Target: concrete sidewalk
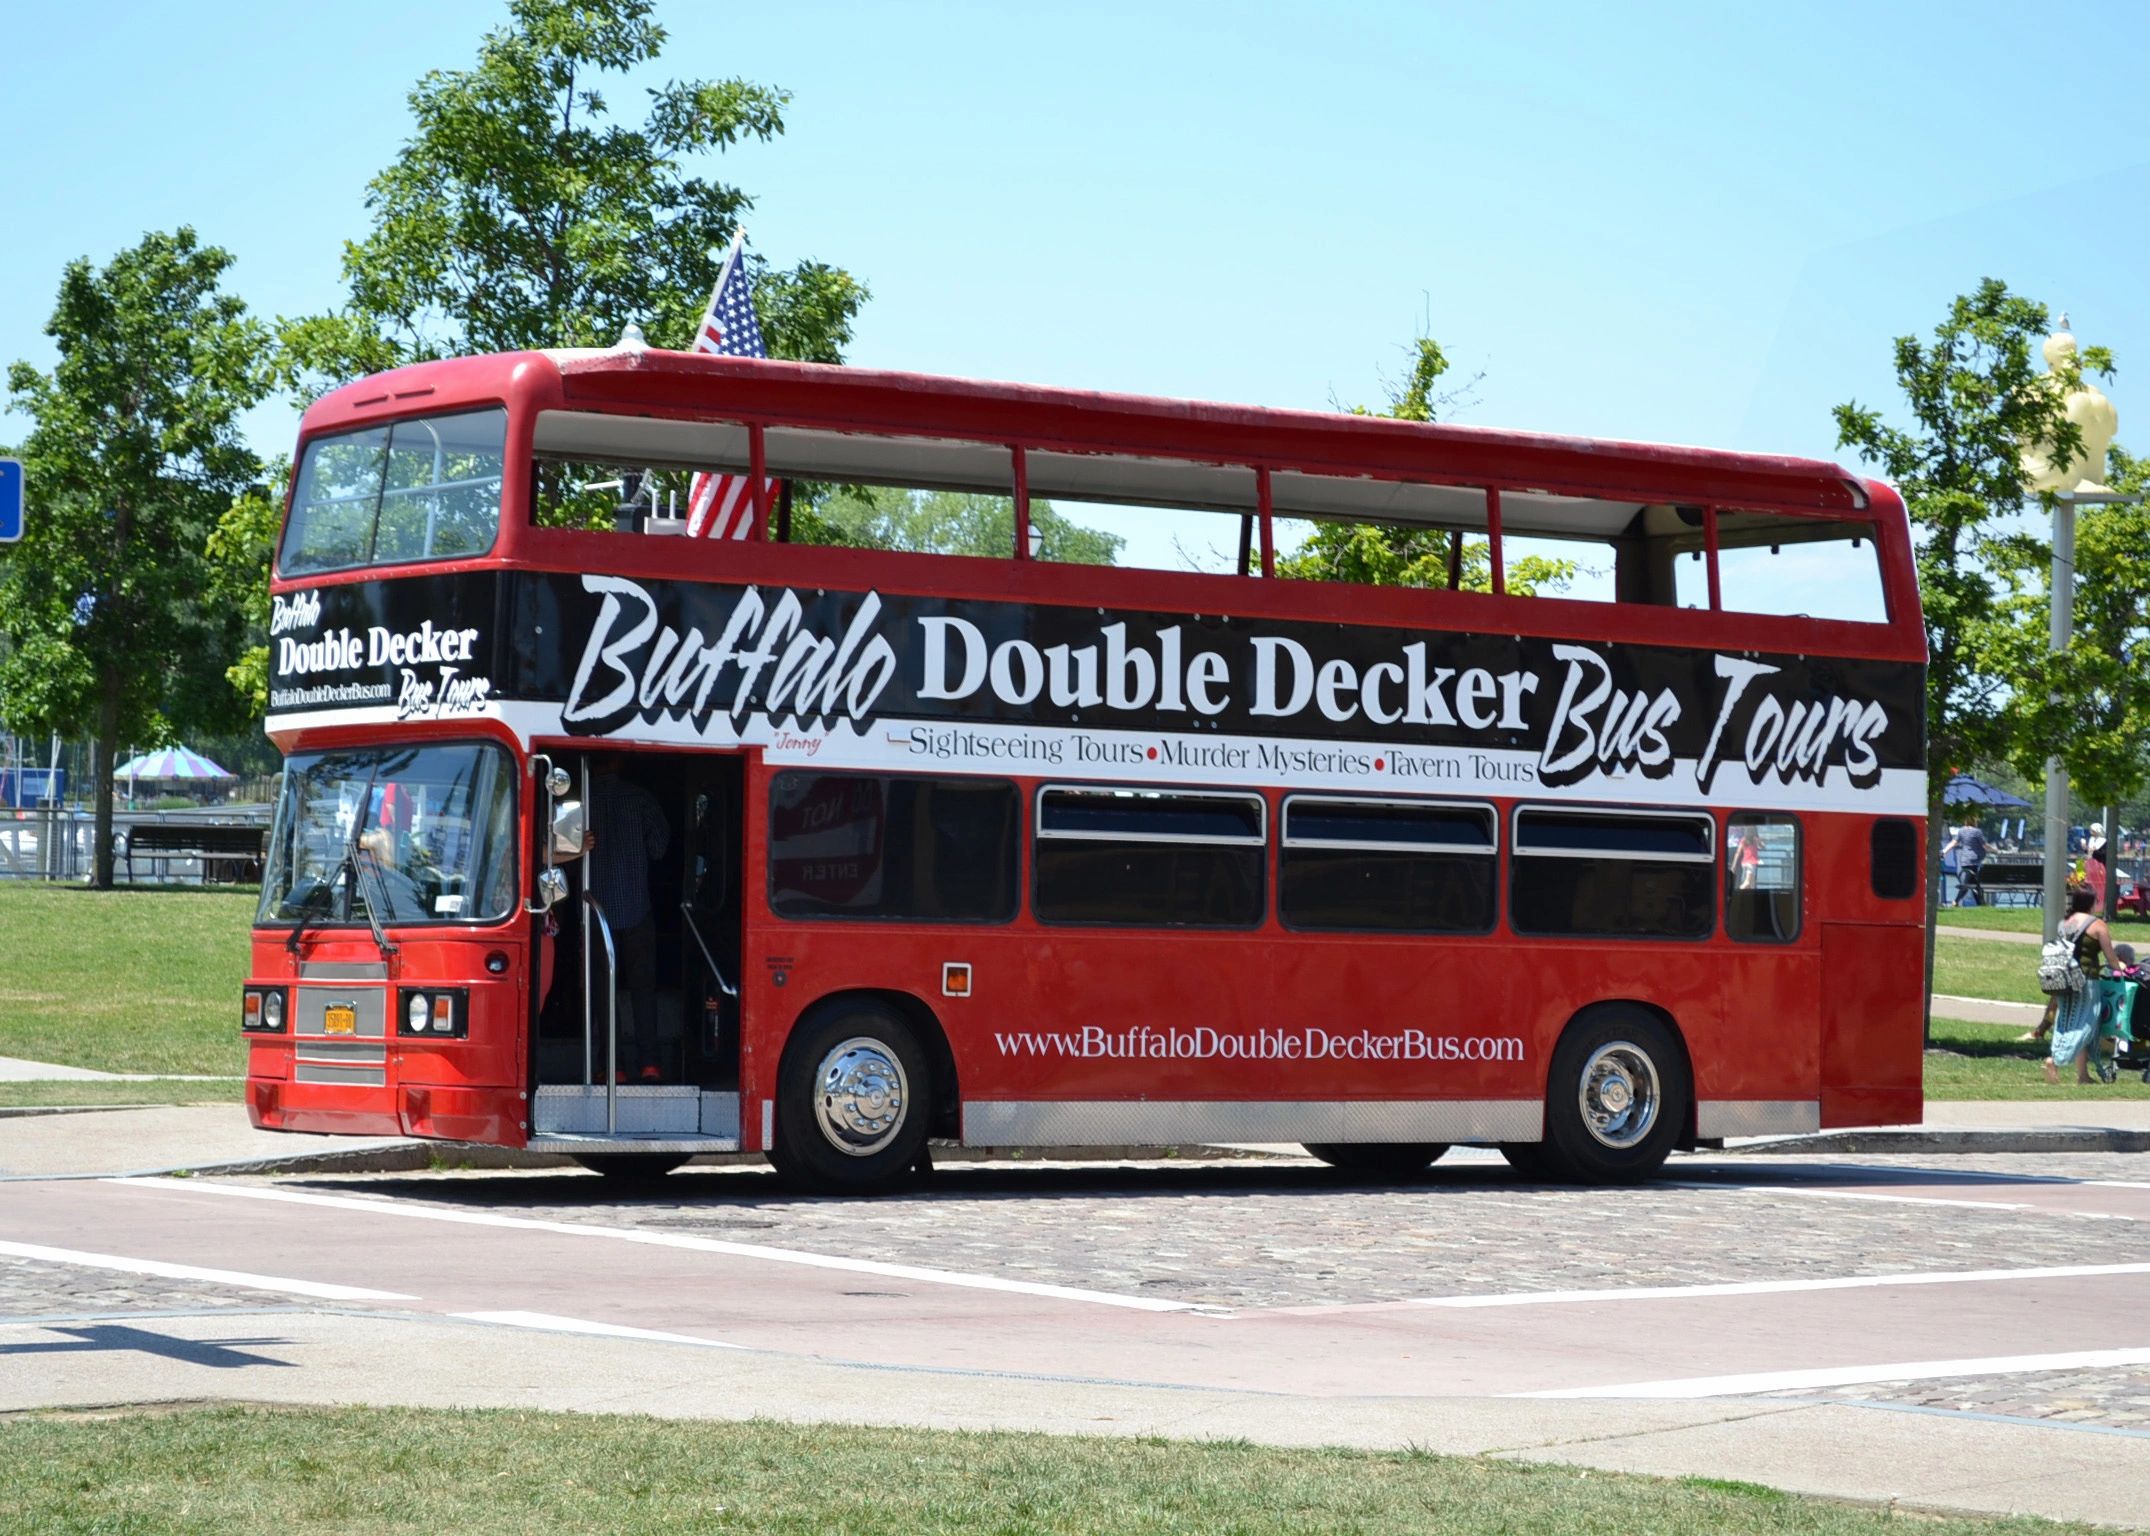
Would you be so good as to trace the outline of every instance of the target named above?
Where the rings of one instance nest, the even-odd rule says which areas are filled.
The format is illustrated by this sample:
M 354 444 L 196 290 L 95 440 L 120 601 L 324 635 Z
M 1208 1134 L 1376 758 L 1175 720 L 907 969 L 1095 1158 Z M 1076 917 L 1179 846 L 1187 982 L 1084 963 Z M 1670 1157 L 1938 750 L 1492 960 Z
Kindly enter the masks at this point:
M 1015 1376 L 958 1368 L 919 1369 L 637 1338 L 599 1338 L 410 1314 L 235 1308 L 156 1320 L 160 1335 L 208 1346 L 228 1341 L 285 1368 L 205 1372 L 176 1351 L 92 1350 L 43 1354 L 38 1372 L 17 1372 L 0 1384 L 0 1412 L 228 1397 L 254 1402 L 508 1408 L 733 1420 L 759 1416 L 786 1421 L 1207 1439 L 1241 1437 L 1265 1445 L 1419 1450 L 1657 1475 L 1727 1478 L 1907 1511 L 2078 1519 L 2131 1528 L 2145 1525 L 2150 1439 L 2035 1424 L 1795 1398 L 1596 1402 L 1436 1396 L 1324 1396 L 1189 1388 L 1130 1381 Z M 0 1328 L 5 1345 L 50 1348 L 52 1318 Z

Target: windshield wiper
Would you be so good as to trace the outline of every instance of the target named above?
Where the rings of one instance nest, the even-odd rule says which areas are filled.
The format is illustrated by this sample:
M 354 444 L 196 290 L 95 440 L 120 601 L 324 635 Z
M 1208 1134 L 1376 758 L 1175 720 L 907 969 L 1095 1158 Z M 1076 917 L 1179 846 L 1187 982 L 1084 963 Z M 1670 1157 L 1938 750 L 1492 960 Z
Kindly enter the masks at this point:
M 378 910 L 388 904 L 387 891 L 376 867 L 372 851 L 354 845 L 351 858 L 351 867 L 361 873 L 371 876 L 371 883 L 363 896 L 370 930 L 377 947 L 384 961 L 397 952 L 397 947 L 387 937 Z
M 371 807 L 373 792 L 378 782 L 380 767 L 377 760 L 370 772 L 366 788 L 359 799 L 345 847 L 345 856 L 340 873 L 346 881 L 346 917 L 350 901 L 362 897 L 359 890 L 361 873 L 373 873 L 375 882 L 362 893 L 369 929 L 379 952 L 384 961 L 397 951 L 387 938 L 379 913 L 379 907 L 385 903 L 385 888 L 380 888 L 379 874 L 368 867 L 373 856 L 361 844 L 365 821 Z

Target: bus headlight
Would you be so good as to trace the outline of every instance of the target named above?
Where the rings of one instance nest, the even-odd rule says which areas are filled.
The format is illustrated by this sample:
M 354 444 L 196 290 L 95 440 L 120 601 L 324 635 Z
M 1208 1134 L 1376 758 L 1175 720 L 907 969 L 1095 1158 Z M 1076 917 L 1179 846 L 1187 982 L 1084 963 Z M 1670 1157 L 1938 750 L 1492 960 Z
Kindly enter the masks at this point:
M 286 1005 L 285 990 L 281 987 L 248 987 L 243 990 L 242 1013 L 242 1031 L 248 1033 L 282 1032 L 285 1026 Z
M 468 1030 L 468 991 L 462 988 L 400 989 L 398 996 L 400 1011 L 398 1033 L 407 1036 L 466 1038 Z

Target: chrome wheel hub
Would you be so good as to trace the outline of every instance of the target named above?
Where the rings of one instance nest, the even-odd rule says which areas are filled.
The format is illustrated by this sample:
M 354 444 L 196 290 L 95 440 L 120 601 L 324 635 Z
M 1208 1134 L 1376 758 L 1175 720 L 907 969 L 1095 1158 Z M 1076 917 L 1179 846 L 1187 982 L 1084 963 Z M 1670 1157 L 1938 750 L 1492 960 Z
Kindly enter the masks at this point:
M 1581 1074 L 1578 1097 L 1583 1123 L 1595 1140 L 1613 1149 L 1629 1149 L 1645 1140 L 1656 1125 L 1663 1094 L 1654 1064 L 1644 1049 L 1625 1041 L 1606 1044 L 1591 1055 Z
M 905 1070 L 883 1042 L 867 1037 L 857 1037 L 840 1043 L 823 1058 L 816 1072 L 815 1114 L 823 1136 L 834 1147 L 850 1156 L 869 1156 L 890 1144 L 902 1128 L 909 1096 Z

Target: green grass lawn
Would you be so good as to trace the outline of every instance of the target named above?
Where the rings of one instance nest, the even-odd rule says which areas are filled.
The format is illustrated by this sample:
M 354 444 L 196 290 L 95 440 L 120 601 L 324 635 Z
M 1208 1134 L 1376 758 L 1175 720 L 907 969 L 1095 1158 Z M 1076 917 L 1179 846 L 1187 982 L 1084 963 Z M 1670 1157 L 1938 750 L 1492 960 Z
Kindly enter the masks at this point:
M 76 887 L 0 881 L 0 1055 L 117 1072 L 242 1075 L 246 1058 L 237 1027 L 239 991 L 246 969 L 255 893 L 227 888 L 174 888 L 96 892 Z M 225 1085 L 225 1096 L 236 1096 L 236 1085 Z
M 1306 1533 L 1396 1533 L 1698 1536 L 1720 1532 L 1853 1536 L 1903 1530 L 1902 1516 L 1713 1479 L 1674 1480 L 1434 1454 L 1270 1449 L 1248 1444 L 790 1425 L 686 1423 L 618 1416 L 373 1409 L 289 1410 L 190 1407 L 159 1413 L 25 1416 L 0 1423 L 0 1503 L 11 1528 L 54 1536 L 93 1532 L 366 1533 L 370 1536 L 551 1532 L 664 1533 L 1080 1533 L 1084 1536 Z M 2088 1528 L 2025 1519 L 1918 1519 L 1931 1536 L 2074 1533 Z
M 1937 926 L 1944 931 L 1951 927 L 2036 934 L 2043 932 L 2043 909 L 2039 907 L 1977 908 L 1954 908 L 1944 906 L 1937 911 Z M 2114 921 L 2115 934 L 2123 941 L 2141 943 L 2143 937 L 2150 937 L 2150 920 L 2128 913 L 2122 913 Z
M 136 1080 L 64 1081 L 0 1081 L 0 1108 L 92 1105 L 97 1106 L 153 1104 L 162 1105 L 238 1101 L 242 1085 L 236 1077 L 205 1081 L 153 1078 Z
M 1931 1100 L 2080 1100 L 2088 1104 L 2114 1099 L 2150 1100 L 2150 1084 L 2143 1083 L 2139 1072 L 2122 1072 L 2115 1084 L 2079 1086 L 2073 1081 L 2073 1067 L 2065 1070 L 2061 1086 L 2046 1085 L 2041 1065 L 2047 1047 L 2018 1040 L 2022 1027 L 1934 1018 L 1934 1044 L 1925 1055 L 1925 1096 Z
M 2037 947 L 1949 934 L 1944 931 L 1936 935 L 1933 991 L 1940 994 L 2039 1004 L 2045 1000 L 2035 980 L 2040 952 Z
M 1937 925 L 1944 930 L 1954 927 L 2027 933 L 2042 933 L 2043 910 L 2039 907 L 2022 907 L 1956 908 L 1944 906 L 1937 911 Z

